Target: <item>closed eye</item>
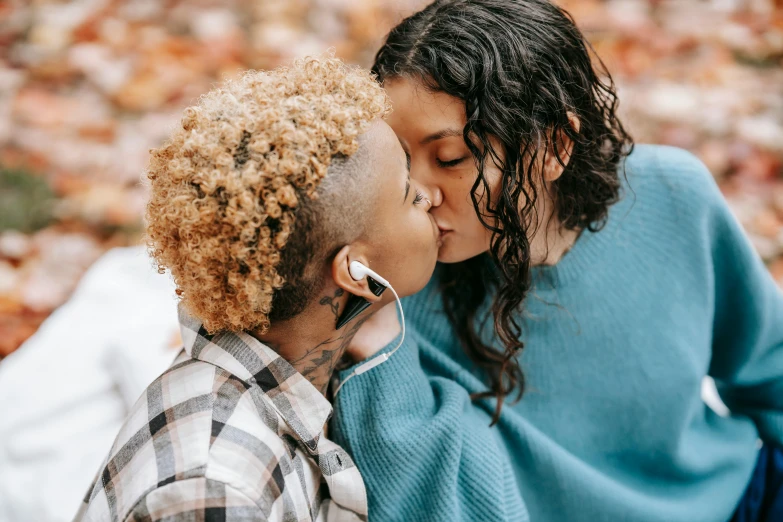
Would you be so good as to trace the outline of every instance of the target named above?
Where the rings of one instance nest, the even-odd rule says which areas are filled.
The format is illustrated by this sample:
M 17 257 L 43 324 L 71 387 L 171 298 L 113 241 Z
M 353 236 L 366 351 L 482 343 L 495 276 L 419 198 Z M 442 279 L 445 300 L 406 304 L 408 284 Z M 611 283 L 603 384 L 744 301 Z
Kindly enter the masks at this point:
M 437 165 L 441 168 L 447 168 L 456 166 L 463 162 L 468 157 L 466 156 L 448 161 L 443 161 L 438 158 L 436 160 Z
M 424 196 L 420 191 L 416 190 L 416 193 L 413 202 L 414 205 L 417 205 L 424 201 Z

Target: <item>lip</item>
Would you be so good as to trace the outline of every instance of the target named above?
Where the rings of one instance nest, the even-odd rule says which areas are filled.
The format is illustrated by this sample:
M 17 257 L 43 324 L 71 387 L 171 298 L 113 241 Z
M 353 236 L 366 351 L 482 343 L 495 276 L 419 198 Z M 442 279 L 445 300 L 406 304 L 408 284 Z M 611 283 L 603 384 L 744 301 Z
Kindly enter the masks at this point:
M 443 228 L 441 226 L 437 226 L 439 234 L 437 240 L 438 245 L 439 249 L 443 244 L 443 241 L 445 236 L 452 232 L 452 230 Z
M 429 216 L 432 224 L 434 237 L 437 248 L 439 249 L 443 245 L 442 238 L 444 233 L 444 229 L 439 226 L 435 218 L 430 214 Z

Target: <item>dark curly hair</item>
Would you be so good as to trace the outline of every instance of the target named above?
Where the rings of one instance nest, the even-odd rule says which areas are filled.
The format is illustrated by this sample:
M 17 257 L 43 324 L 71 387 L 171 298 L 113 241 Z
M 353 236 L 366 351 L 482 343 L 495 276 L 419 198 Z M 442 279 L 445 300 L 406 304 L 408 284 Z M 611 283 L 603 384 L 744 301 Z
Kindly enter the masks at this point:
M 524 378 L 517 356 L 523 347 L 520 308 L 531 285 L 530 237 L 538 224 L 536 212 L 537 190 L 548 150 L 565 169 L 550 190 L 558 220 L 565 229 L 597 231 L 606 222 L 609 206 L 618 201 L 621 183 L 619 170 L 634 143 L 616 115 L 618 100 L 610 74 L 594 52 L 567 12 L 546 0 L 438 0 L 404 20 L 392 30 L 376 56 L 373 71 L 382 83 L 396 77 L 414 78 L 432 91 L 445 93 L 464 101 L 467 121 L 462 134 L 479 170 L 470 196 L 481 223 L 492 232 L 489 254 L 497 268 L 488 266 L 486 255 L 442 267 L 438 274 L 446 312 L 470 357 L 488 374 L 490 390 L 473 398 L 497 397 L 493 424 L 498 420 L 505 397 L 516 391 L 516 401 L 524 394 Z M 488 295 L 488 287 L 497 289 L 491 307 L 495 330 L 504 348 L 499 351 L 482 340 L 477 314 Z M 483 170 L 488 159 L 503 169 L 496 198 L 484 198 L 484 209 L 479 208 L 480 195 L 490 189 Z M 564 135 L 574 144 L 569 157 L 565 157 L 560 137 Z M 578 132 L 568 122 L 571 114 L 580 122 Z M 500 142 L 499 151 L 492 147 L 490 136 Z

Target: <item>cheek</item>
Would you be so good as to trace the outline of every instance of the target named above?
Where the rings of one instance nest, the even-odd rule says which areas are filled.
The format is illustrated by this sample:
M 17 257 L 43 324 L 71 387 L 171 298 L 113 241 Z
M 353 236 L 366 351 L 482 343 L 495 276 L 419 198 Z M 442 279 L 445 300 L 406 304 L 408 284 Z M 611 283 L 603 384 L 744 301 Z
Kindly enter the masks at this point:
M 429 264 L 434 268 L 434 264 L 437 260 L 438 246 L 437 237 L 438 239 L 438 231 L 430 216 L 421 211 L 421 215 L 417 221 L 415 230 L 417 238 L 417 251 L 415 254 L 425 266 Z M 426 276 L 428 280 L 431 273 Z
M 444 193 L 444 201 L 447 202 L 455 230 L 458 234 L 464 238 L 477 237 L 483 237 L 485 229 L 481 223 L 478 216 L 472 199 L 471 192 L 475 176 L 465 175 L 459 183 L 453 183 L 448 187 L 448 191 Z M 485 203 L 483 196 L 484 189 L 481 186 L 477 188 L 476 195 L 479 207 L 483 210 Z
M 445 180 L 441 185 L 444 205 L 450 209 L 450 212 L 458 218 L 463 217 L 468 211 L 473 212 L 473 206 L 471 196 L 471 191 L 475 178 L 474 174 L 467 173 L 457 177 L 457 176 Z
M 389 259 L 390 265 L 390 272 L 396 275 L 401 288 L 394 288 L 402 295 L 410 295 L 422 289 L 430 279 L 436 263 L 438 254 L 435 232 L 433 225 L 426 213 L 420 210 L 416 210 L 414 215 L 409 219 L 401 221 L 394 234 L 395 245 L 392 249 L 393 253 Z
M 435 228 L 428 215 L 420 210 L 415 210 L 410 218 L 401 221 L 396 228 L 394 236 L 396 245 L 398 245 L 396 257 L 400 263 L 410 263 L 416 260 L 420 264 L 432 257 L 437 250 L 437 246 Z

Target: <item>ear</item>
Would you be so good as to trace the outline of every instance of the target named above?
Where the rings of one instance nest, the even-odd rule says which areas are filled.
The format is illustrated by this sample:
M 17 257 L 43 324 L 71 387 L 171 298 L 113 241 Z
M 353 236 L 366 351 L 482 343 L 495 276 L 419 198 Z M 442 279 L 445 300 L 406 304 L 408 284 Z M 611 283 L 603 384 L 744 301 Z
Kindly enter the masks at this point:
M 552 182 L 557 180 L 561 176 L 564 169 L 564 165 L 568 165 L 573 149 L 573 142 L 564 131 L 560 130 L 555 138 L 558 141 L 556 149 L 552 144 L 547 151 L 546 162 L 544 166 L 544 178 L 546 182 Z M 569 111 L 567 113 L 569 124 L 574 131 L 578 133 L 581 125 L 580 121 L 573 112 Z M 561 158 L 559 162 L 557 155 Z
M 357 261 L 369 267 L 367 257 L 360 251 L 363 250 L 353 245 L 346 245 L 337 253 L 332 262 L 332 277 L 336 285 L 343 290 L 348 293 L 359 296 L 372 303 L 380 301 L 383 296 L 377 296 L 370 291 L 366 277 L 358 281 L 353 279 L 349 271 L 349 266 L 352 261 Z

